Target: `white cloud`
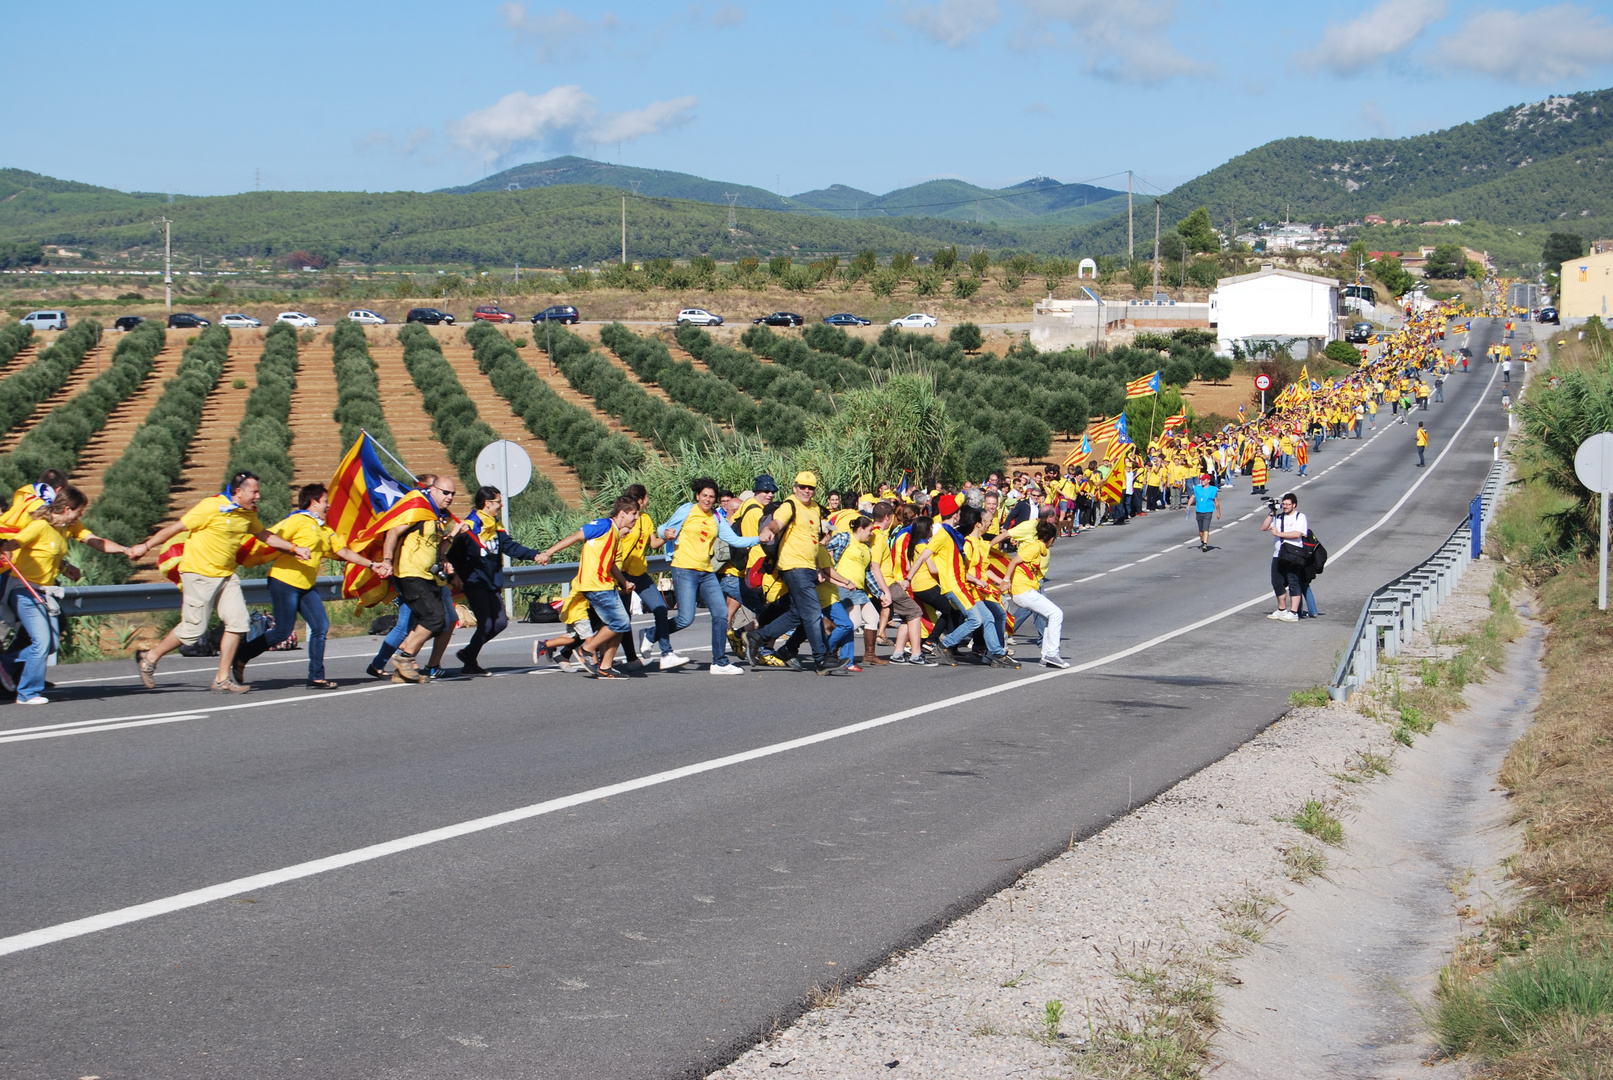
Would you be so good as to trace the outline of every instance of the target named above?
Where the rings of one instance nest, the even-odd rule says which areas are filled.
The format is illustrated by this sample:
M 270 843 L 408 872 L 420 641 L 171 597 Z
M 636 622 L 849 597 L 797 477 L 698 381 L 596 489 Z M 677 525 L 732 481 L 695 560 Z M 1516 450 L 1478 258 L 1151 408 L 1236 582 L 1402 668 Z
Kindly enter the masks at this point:
M 1422 32 L 1445 15 L 1447 7 L 1445 0 L 1382 0 L 1377 6 L 1349 22 L 1329 24 L 1316 48 L 1296 54 L 1292 65 L 1300 68 L 1316 66 L 1347 75 L 1360 73 L 1382 60 L 1408 49 Z
M 1439 41 L 1438 48 L 1443 55 L 1459 57 L 1464 68 L 1481 71 L 1501 81 L 1547 83 L 1580 77 L 1613 64 L 1613 26 L 1590 8 L 1564 3 L 1523 13 L 1507 9 L 1484 11 L 1473 16 L 1461 29 Z
M 1214 74 L 1213 64 L 1180 52 L 1167 36 L 1177 17 L 1176 0 L 1136 0 L 1130 3 L 1116 3 L 1111 0 L 1018 0 L 1024 13 L 1012 42 L 1022 52 L 1052 48 L 1081 53 L 1083 72 L 1094 77 L 1117 83 L 1155 84 L 1179 77 L 1206 77 Z
M 1001 13 L 996 0 L 940 0 L 934 3 L 905 3 L 901 9 L 898 17 L 903 24 L 917 31 L 933 42 L 953 48 L 958 48 L 968 45 L 1000 21 Z
M 595 98 L 576 85 L 564 85 L 534 96 L 523 91 L 510 93 L 491 106 L 470 113 L 449 125 L 448 135 L 455 145 L 484 163 L 496 161 L 521 146 L 538 145 L 566 148 L 577 142 L 609 143 L 630 142 L 688 122 L 698 99 L 692 95 L 650 104 L 640 109 L 616 113 L 601 113 Z
M 561 7 L 530 13 L 526 4 L 513 0 L 500 5 L 498 12 L 503 25 L 519 40 L 533 44 L 536 62 L 547 63 L 559 59 L 574 59 L 584 55 L 594 40 L 620 30 L 623 24 L 613 13 L 607 12 L 597 20 L 592 20 Z

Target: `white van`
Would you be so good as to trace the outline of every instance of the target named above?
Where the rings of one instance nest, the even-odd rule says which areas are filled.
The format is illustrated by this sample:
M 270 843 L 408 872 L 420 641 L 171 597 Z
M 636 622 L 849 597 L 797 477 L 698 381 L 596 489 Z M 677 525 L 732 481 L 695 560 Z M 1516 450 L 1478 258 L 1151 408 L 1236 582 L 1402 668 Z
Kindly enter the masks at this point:
M 20 322 L 31 326 L 35 331 L 46 330 L 65 330 L 68 325 L 67 313 L 63 310 L 43 310 L 29 313 L 22 318 Z

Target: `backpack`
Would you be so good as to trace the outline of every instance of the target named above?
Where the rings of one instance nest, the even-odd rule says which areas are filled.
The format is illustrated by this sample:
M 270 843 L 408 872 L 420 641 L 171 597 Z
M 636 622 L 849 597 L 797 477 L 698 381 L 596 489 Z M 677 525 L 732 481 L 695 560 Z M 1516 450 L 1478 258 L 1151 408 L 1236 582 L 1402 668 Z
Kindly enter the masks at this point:
M 1302 542 L 1308 563 L 1309 572 L 1314 576 L 1318 576 L 1323 573 L 1328 557 L 1328 552 L 1317 537 L 1313 530 L 1308 530 Z

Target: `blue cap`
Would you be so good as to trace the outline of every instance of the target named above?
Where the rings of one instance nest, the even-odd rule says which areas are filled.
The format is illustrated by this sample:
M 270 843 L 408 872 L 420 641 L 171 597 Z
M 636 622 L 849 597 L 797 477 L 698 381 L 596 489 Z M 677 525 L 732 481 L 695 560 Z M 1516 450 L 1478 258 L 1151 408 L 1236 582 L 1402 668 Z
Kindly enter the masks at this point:
M 757 492 L 769 492 L 776 493 L 778 489 L 777 483 L 771 475 L 765 474 L 761 474 L 755 478 L 752 485 L 752 489 Z

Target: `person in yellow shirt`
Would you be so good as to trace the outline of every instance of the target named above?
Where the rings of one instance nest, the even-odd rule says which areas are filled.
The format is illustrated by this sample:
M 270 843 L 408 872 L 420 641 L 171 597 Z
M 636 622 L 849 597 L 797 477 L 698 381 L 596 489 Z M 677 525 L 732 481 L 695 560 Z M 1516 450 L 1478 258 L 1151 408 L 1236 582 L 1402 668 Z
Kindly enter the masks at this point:
M 23 485 L 16 490 L 10 505 L 0 517 L 0 535 L 7 535 L 14 530 L 20 529 L 33 519 L 31 515 L 36 508 L 50 505 L 58 491 L 67 485 L 68 477 L 61 469 L 50 468 L 43 471 L 36 483 Z
M 647 555 L 649 550 L 663 548 L 665 543 L 648 511 L 649 496 L 646 486 L 636 483 L 624 489 L 624 495 L 634 498 L 640 507 L 640 513 L 632 529 L 621 537 L 617 545 L 617 564 L 626 580 L 631 582 L 643 608 L 654 619 L 654 631 L 646 630 L 643 662 L 647 662 L 649 642 L 660 641 L 663 657 L 672 651 L 669 643 L 670 619 L 665 601 L 655 580 L 648 572 Z M 630 633 L 624 643 L 629 667 L 633 667 L 637 658 L 633 637 Z M 631 617 L 631 605 L 627 608 Z
M 727 649 L 728 603 L 718 575 L 722 565 L 714 562 L 714 552 L 719 539 L 735 551 L 757 545 L 772 533 L 765 526 L 757 537 L 742 537 L 731 529 L 724 511 L 717 505 L 722 494 L 712 478 L 699 478 L 690 483 L 694 501 L 678 510 L 663 529 L 663 535 L 677 542 L 671 562 L 678 614 L 671 624 L 671 633 L 686 629 L 695 619 L 699 603 L 707 607 L 711 623 L 712 660 L 708 671 L 717 675 L 742 675 L 743 670 L 728 660 Z M 674 652 L 663 656 L 660 665 L 663 671 L 688 663 L 688 659 Z
M 832 652 L 838 647 L 847 662 L 846 670 L 854 673 L 863 670 L 856 664 L 855 643 L 857 631 L 861 629 L 864 639 L 864 665 L 882 665 L 889 662 L 878 658 L 875 651 L 875 634 L 880 622 L 880 607 L 873 603 L 867 591 L 867 582 L 872 576 L 881 592 L 888 591 L 873 550 L 875 527 L 873 519 L 860 515 L 849 523 L 849 539 L 835 566 L 831 581 L 839 587 L 839 593 L 829 611 L 834 628 L 828 644 Z
M 218 669 L 211 688 L 214 692 L 242 694 L 251 688 L 232 677 L 232 669 L 240 643 L 250 627 L 248 611 L 236 573 L 239 548 L 251 537 L 278 551 L 294 553 L 299 559 L 310 559 L 310 551 L 264 528 L 255 511 L 261 495 L 258 477 L 249 472 L 234 473 L 223 492 L 198 503 L 179 520 L 161 529 L 153 537 L 129 550 L 135 559 L 151 549 L 159 550 L 182 532 L 189 532 L 178 568 L 183 593 L 181 622 L 150 650 L 137 650 L 134 658 L 142 684 L 148 689 L 154 688 L 156 667 L 162 656 L 184 644 L 194 644 L 207 634 L 209 616 L 215 608 L 223 624 Z
M 1047 667 L 1066 668 L 1070 665 L 1060 657 L 1060 642 L 1063 620 L 1063 611 L 1040 590 L 1049 564 L 1051 546 L 1058 532 L 1050 521 L 1036 522 L 1036 537 L 1020 544 L 1006 571 L 1008 594 L 1017 608 L 1029 611 L 1045 620 L 1042 630 L 1042 664 Z
M 269 571 L 269 589 L 275 625 L 268 632 L 240 646 L 231 674 L 239 684 L 245 681 L 244 668 L 249 661 L 289 639 L 299 613 L 308 627 L 308 676 L 306 686 L 310 689 L 335 689 L 338 684 L 325 676 L 324 657 L 329 623 L 322 599 L 314 587 L 323 561 L 331 557 L 380 571 L 377 563 L 350 550 L 324 522 L 330 502 L 326 485 L 316 483 L 303 486 L 298 493 L 298 509 L 269 530 L 308 553 L 306 560 L 289 551 L 280 552 Z
M 788 662 L 768 646 L 780 637 L 801 630 L 812 653 L 815 669 L 822 675 L 840 667 L 840 659 L 828 652 L 816 587 L 826 576 L 818 567 L 817 549 L 819 545 L 821 514 L 814 500 L 819 478 L 811 471 L 802 471 L 795 477 L 792 495 L 773 510 L 772 521 L 778 540 L 777 568 L 779 577 L 789 592 L 790 607 L 764 627 L 747 633 L 746 639 L 750 655 L 761 664 L 774 667 L 790 666 Z
M 1419 422 L 1415 437 L 1415 441 L 1418 457 L 1417 467 L 1423 467 L 1425 463 L 1425 455 L 1429 442 L 1429 435 L 1423 423 Z
M 58 651 L 59 608 L 54 590 L 59 575 L 77 581 L 81 571 L 65 561 L 69 539 L 76 539 L 101 552 L 130 555 L 134 550 L 94 535 L 79 522 L 89 503 L 82 491 L 63 482 L 49 492 L 50 503 L 38 499 L 17 531 L 6 536 L 0 550 L 8 561 L 8 574 L 0 601 L 5 607 L 5 622 L 15 621 L 21 627 L 9 650 L 0 655 L 0 682 L 15 693 L 18 704 L 33 705 L 49 704 L 43 693 L 49 657 Z M 14 674 L 10 668 L 19 665 L 21 672 Z
M 572 584 L 572 592 L 584 595 L 603 626 L 577 647 L 577 654 L 587 673 L 598 679 L 616 679 L 613 666 L 616 647 L 624 635 L 631 633 L 631 623 L 621 595 L 632 591 L 633 585 L 623 575 L 616 557 L 616 550 L 622 536 L 631 531 L 639 515 L 638 500 L 625 494 L 615 500 L 611 516 L 595 519 L 534 557 L 537 563 L 544 566 L 556 552 L 581 542 L 582 548 L 578 562 L 578 573 Z

